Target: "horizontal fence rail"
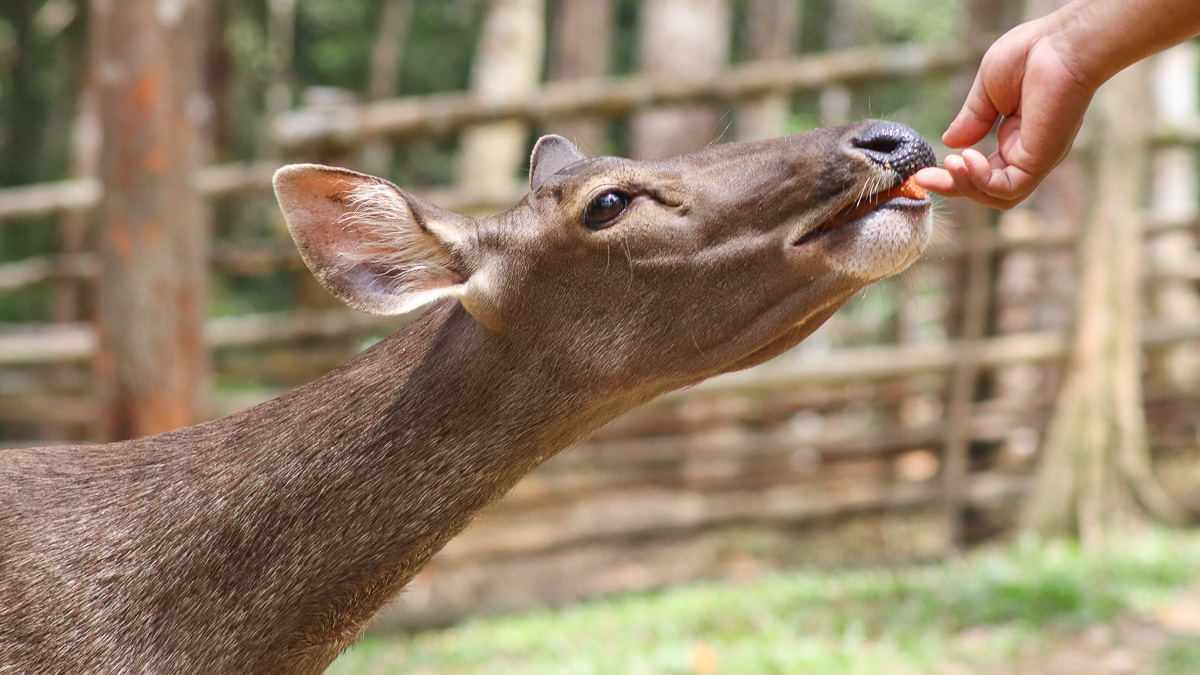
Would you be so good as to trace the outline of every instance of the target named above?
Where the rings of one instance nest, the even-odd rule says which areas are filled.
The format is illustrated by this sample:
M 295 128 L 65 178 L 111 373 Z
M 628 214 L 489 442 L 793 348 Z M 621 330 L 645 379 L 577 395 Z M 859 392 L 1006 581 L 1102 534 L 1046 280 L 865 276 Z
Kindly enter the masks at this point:
M 19 187 L 0 188 L 0 226 L 24 218 L 50 216 L 76 212 L 90 212 L 98 206 L 101 194 L 99 182 L 92 178 L 80 178 L 70 180 Z M 213 199 L 251 193 L 265 193 L 270 191 L 272 174 L 285 162 L 280 161 L 260 162 L 214 166 L 197 169 L 195 187 L 204 198 Z M 474 211 L 500 204 L 510 205 L 520 200 L 528 189 L 524 184 L 515 184 L 504 194 L 481 195 L 460 188 L 420 190 L 418 195 L 451 210 Z
M 427 135 L 446 135 L 476 124 L 505 120 L 519 120 L 536 123 L 582 116 L 616 118 L 651 106 L 706 101 L 733 101 L 769 93 L 794 92 L 819 89 L 833 84 L 927 75 L 957 70 L 978 62 L 984 52 L 979 46 L 902 44 L 896 46 L 847 49 L 782 60 L 758 61 L 727 68 L 712 77 L 690 78 L 673 75 L 637 74 L 622 78 L 549 82 L 536 91 L 510 100 L 485 100 L 474 94 L 447 94 L 376 102 L 357 106 L 302 109 L 281 115 L 276 124 L 276 141 L 287 150 L 315 145 L 351 145 L 380 136 L 395 139 Z

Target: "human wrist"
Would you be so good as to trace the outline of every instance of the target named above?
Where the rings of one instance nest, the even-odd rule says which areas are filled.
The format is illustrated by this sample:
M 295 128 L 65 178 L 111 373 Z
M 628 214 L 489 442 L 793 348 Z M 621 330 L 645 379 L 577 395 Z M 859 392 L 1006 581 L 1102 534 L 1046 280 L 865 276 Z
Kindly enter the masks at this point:
M 1091 2 L 1075 2 L 1037 20 L 1041 25 L 1037 26 L 1037 32 L 1061 61 L 1063 66 L 1080 86 L 1093 92 L 1114 75 L 1137 60 L 1124 55 L 1117 39 L 1107 27 L 1103 16 L 1098 13 Z
M 1200 3 L 1195 0 L 1075 0 L 1039 20 L 1042 24 L 1039 29 L 1075 77 L 1093 89 L 1132 64 L 1190 38 L 1200 34 Z

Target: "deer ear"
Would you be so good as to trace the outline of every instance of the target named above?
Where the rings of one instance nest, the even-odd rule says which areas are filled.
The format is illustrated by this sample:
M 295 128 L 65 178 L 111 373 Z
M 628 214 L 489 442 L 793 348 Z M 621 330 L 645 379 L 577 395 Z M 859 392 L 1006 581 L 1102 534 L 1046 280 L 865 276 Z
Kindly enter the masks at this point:
M 443 211 L 420 201 L 386 181 L 344 169 L 308 164 L 297 164 L 280 168 L 273 177 L 275 192 L 290 231 L 307 266 L 329 291 L 355 309 L 375 314 L 390 315 L 404 313 L 445 298 L 460 296 L 464 291 L 467 274 L 455 250 L 462 250 L 473 220 Z
M 530 179 L 531 190 L 536 191 L 552 176 L 568 166 L 586 158 L 569 140 L 557 135 L 547 135 L 540 138 L 535 145 L 531 158 Z

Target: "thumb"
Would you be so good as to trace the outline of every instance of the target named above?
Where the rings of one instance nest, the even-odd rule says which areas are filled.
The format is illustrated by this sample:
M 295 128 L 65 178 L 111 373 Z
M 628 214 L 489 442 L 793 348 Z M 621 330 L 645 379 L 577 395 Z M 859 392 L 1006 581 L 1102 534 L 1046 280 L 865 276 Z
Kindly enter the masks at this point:
M 956 149 L 971 146 L 984 139 L 991 130 L 1000 114 L 982 83 L 981 78 L 977 76 L 962 107 L 943 135 L 942 140 L 947 147 Z

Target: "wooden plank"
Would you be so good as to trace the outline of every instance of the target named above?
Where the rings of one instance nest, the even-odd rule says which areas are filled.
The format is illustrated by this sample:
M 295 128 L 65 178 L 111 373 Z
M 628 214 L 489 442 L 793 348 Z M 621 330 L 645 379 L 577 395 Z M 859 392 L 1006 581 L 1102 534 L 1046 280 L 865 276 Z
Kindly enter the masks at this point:
M 7 325 L 0 332 L 0 367 L 62 363 L 75 363 L 89 360 L 95 352 L 96 346 L 95 334 L 88 323 L 63 324 Z
M 964 508 L 966 501 L 971 419 L 981 367 L 978 360 L 979 350 L 969 349 L 951 370 L 946 416 L 946 430 L 943 454 L 942 481 L 950 545 L 957 547 L 964 543 Z M 963 318 L 959 336 L 960 344 L 974 345 L 985 337 L 992 304 L 992 262 L 990 254 L 985 250 L 976 247 L 965 257 L 965 284 L 961 289 Z M 981 234 L 993 231 L 995 216 L 981 207 L 972 207 L 967 214 L 964 231 L 968 245 Z
M 86 178 L 25 186 L 0 188 L 0 226 L 26 218 L 94 211 L 100 201 L 102 189 L 95 179 Z M 250 164 L 236 164 L 212 166 L 197 169 L 194 176 L 195 189 L 207 199 L 249 194 L 266 194 L 271 191 L 271 176 L 282 164 L 278 162 L 259 162 Z M 495 193 L 478 193 L 459 187 L 426 189 L 414 192 L 419 196 L 447 210 L 468 213 L 490 213 L 509 208 L 521 200 L 529 190 L 525 182 L 514 182 L 505 189 Z
M 692 484 L 717 483 L 736 474 L 730 467 L 731 460 L 746 464 L 741 475 L 754 478 L 763 467 L 776 466 L 782 475 L 803 476 L 837 465 L 872 458 L 887 458 L 914 449 L 939 450 L 945 429 L 940 425 L 865 430 L 860 433 L 829 433 L 801 439 L 783 431 L 728 435 L 699 442 L 682 435 L 665 435 L 640 439 L 592 437 L 561 453 L 539 468 L 531 480 L 521 484 L 505 503 L 511 503 L 604 489 L 630 484 Z M 39 385 L 27 376 L 21 389 L 7 388 L 0 392 L 0 419 L 40 425 L 54 419 L 73 424 L 92 424 L 95 402 L 86 394 L 58 392 L 46 383 Z M 1048 414 L 1048 401 L 994 400 L 977 404 L 969 426 L 971 440 L 998 442 L 1007 438 L 1013 430 L 1024 427 L 1043 428 Z M 1195 397 L 1187 392 L 1152 390 L 1146 395 L 1146 413 L 1153 430 L 1182 427 L 1185 431 L 1200 422 L 1200 409 L 1195 404 Z M 216 415 L 228 415 L 284 393 L 275 388 L 220 395 L 216 397 Z M 1175 443 L 1181 448 L 1191 447 L 1195 442 L 1190 435 Z M 683 471 L 692 472 L 687 480 L 680 477 Z M 1156 448 L 1171 440 L 1158 439 Z M 804 456 L 797 458 L 795 452 L 802 449 Z
M 747 370 L 719 376 L 701 383 L 683 393 L 676 392 L 667 396 L 678 398 L 700 392 L 754 392 L 761 393 L 849 380 L 869 381 L 943 371 L 970 359 L 986 366 L 1035 361 L 1043 361 L 1059 358 L 1065 353 L 1065 343 L 1061 334 L 1047 331 L 1007 335 L 971 342 L 948 342 L 943 345 L 915 345 L 856 347 L 808 357 L 802 354 L 792 359 L 781 359 Z
M 608 539 L 656 538 L 676 533 L 741 522 L 783 522 L 798 524 L 869 511 L 911 508 L 935 503 L 943 498 L 938 482 L 900 483 L 847 480 L 812 489 L 791 485 L 780 485 L 765 489 L 716 491 L 701 493 L 684 490 L 649 489 L 603 494 L 587 500 L 577 500 L 544 514 L 540 520 L 529 514 L 519 518 L 492 519 L 485 510 L 466 531 L 448 544 L 438 557 L 446 561 L 474 560 L 558 549 Z M 972 475 L 966 493 L 969 503 L 991 503 L 1018 498 L 1028 488 L 1028 476 L 996 473 Z
M 99 204 L 103 191 L 100 181 L 89 177 L 0 189 L 0 223 L 17 219 L 75 212 L 91 212 Z M 274 162 L 260 162 L 222 165 L 200 168 L 195 172 L 194 185 L 198 192 L 209 198 L 245 193 L 261 193 L 271 189 L 271 178 L 278 164 Z
M 95 397 L 88 395 L 70 395 L 43 393 L 34 393 L 17 396 L 0 396 L 0 422 L 15 422 L 37 426 L 52 425 L 94 426 L 100 414 L 100 407 Z
M 74 280 L 87 281 L 94 280 L 98 275 L 100 266 L 96 257 L 88 254 L 65 254 L 31 258 L 11 263 L 0 264 L 0 291 L 11 292 L 30 286 L 52 280 Z
M 100 181 L 95 178 L 81 178 L 0 189 L 0 222 L 24 218 L 94 210 L 100 201 L 103 190 Z M 212 198 L 247 193 L 261 193 L 271 189 L 271 177 L 279 164 L 275 162 L 256 162 L 212 166 L 197 169 L 194 176 L 194 188 L 207 198 Z
M 392 331 L 404 326 L 411 317 L 377 317 L 345 309 L 305 314 L 270 313 L 210 319 L 205 326 L 205 341 L 213 349 L 285 343 L 303 339 L 314 339 L 356 335 L 377 331 Z M 38 324 L 30 326 L 6 326 L 0 330 L 0 367 L 86 361 L 93 357 L 97 345 L 91 324 L 80 322 L 68 324 Z

